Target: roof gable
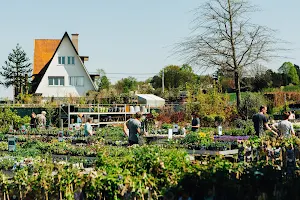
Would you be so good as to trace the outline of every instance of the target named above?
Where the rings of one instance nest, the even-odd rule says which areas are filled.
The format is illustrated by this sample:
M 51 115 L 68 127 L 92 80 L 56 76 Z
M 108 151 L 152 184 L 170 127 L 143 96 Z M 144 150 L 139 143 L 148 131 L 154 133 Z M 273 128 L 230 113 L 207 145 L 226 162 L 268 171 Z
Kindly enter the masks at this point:
M 79 59 L 80 62 L 93 86 L 96 91 L 96 87 L 89 74 L 76 49 L 72 41 L 67 32 L 66 31 L 59 43 L 51 58 L 39 72 L 39 73 L 35 75 L 35 77 L 33 81 L 32 92 L 35 93 L 46 72 L 59 48 L 64 38 L 67 37 L 73 48 L 76 54 Z
M 34 44 L 34 59 L 33 74 L 38 74 L 44 67 L 49 61 L 52 57 L 57 48 L 60 41 L 59 39 L 35 39 Z

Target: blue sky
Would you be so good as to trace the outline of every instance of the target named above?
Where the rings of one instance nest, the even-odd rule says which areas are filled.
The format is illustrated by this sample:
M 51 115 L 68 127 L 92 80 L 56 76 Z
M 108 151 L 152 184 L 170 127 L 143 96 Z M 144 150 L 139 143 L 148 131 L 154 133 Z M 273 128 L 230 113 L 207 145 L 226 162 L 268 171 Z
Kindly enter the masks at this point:
M 90 0 L 86 1 L 72 0 L 55 0 L 47 1 L 29 0 L 23 1 L 11 0 L 1 2 L 0 22 L 1 26 L 0 49 L 0 65 L 2 66 L 11 50 L 19 43 L 27 53 L 31 60 L 33 60 L 33 45 L 34 39 L 60 39 L 66 30 L 69 34 L 79 32 L 79 54 L 91 56 L 86 65 L 89 71 L 94 72 L 100 67 L 108 73 L 158 73 L 160 69 L 169 64 L 179 65 L 183 63 L 175 57 L 170 57 L 171 46 L 190 34 L 191 22 L 194 15 L 189 11 L 205 2 L 204 0 L 154 0 L 150 1 L 132 0 L 121 1 L 111 0 Z M 252 22 L 267 26 L 278 31 L 276 37 L 290 42 L 287 47 L 294 50 L 285 55 L 294 58 L 289 60 L 294 63 L 300 64 L 299 54 L 300 50 L 299 22 L 300 16 L 300 0 L 294 0 L 284 1 L 280 0 L 251 0 L 262 10 L 252 16 Z M 270 69 L 277 69 L 287 59 L 278 59 L 267 64 Z M 12 96 L 12 90 L 0 88 L 0 97 Z M 128 75 L 107 74 L 113 82 Z M 140 80 L 145 80 L 147 75 L 135 75 Z

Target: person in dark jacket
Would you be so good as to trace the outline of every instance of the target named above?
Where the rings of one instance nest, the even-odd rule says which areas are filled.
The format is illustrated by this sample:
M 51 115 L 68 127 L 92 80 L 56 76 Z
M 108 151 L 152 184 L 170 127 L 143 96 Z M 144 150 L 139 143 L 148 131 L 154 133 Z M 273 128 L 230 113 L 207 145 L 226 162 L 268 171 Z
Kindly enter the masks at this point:
M 135 144 L 139 144 L 139 139 L 138 139 L 140 134 L 141 134 L 141 121 L 142 114 L 139 112 L 138 111 L 135 115 L 135 118 L 132 118 L 128 120 L 128 121 L 124 123 L 123 131 L 124 133 L 128 138 L 129 147 L 130 146 Z M 130 131 L 128 132 L 127 133 L 127 128 Z
M 200 128 L 200 120 L 198 114 L 195 112 L 193 112 L 192 115 L 192 131 L 195 132 Z
M 259 110 L 259 112 L 253 115 L 252 120 L 254 124 L 254 128 L 257 136 L 259 136 L 259 137 L 264 135 L 264 129 L 271 131 L 276 135 L 279 135 L 274 131 L 273 131 L 271 127 L 268 124 L 268 118 L 266 116 L 267 110 L 267 106 L 262 105 Z
M 37 122 L 36 115 L 33 111 L 31 115 L 30 126 L 32 128 L 36 128 Z

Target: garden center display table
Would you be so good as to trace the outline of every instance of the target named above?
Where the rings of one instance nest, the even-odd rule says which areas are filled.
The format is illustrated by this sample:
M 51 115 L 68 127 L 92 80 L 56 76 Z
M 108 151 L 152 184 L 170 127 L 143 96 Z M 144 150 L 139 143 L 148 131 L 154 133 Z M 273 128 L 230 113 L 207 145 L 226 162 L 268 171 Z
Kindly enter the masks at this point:
M 204 150 L 187 150 L 188 153 L 193 155 L 196 156 L 208 155 L 213 156 L 222 155 L 226 156 L 231 155 L 238 154 L 238 149 L 235 149 L 231 150 L 220 151 Z
M 168 135 L 166 134 L 164 134 L 160 135 L 156 134 L 154 135 L 149 135 L 143 136 L 145 139 L 147 144 L 148 143 L 153 142 L 155 141 L 168 139 Z M 178 139 L 186 137 L 183 135 L 172 135 L 172 139 Z

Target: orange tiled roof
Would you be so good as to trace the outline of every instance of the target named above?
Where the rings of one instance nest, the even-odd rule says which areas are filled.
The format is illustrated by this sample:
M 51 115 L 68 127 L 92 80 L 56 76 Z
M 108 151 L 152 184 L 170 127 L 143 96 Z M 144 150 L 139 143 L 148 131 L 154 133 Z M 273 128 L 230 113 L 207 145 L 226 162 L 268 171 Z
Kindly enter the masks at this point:
M 58 46 L 60 42 L 60 40 L 58 39 L 35 39 L 34 44 L 34 59 L 33 74 L 38 74 L 48 62 L 49 62 Z

